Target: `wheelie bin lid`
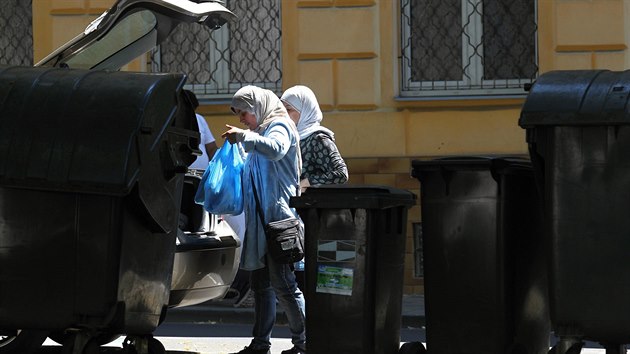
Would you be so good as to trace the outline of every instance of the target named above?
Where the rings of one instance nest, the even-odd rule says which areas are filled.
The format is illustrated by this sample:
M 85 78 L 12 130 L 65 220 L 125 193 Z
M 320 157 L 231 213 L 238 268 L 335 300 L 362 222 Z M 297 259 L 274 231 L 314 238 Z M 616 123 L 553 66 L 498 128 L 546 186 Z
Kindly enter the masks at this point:
M 89 193 L 112 195 L 125 195 L 130 192 L 141 173 L 160 175 L 159 164 L 153 162 L 149 168 L 146 155 L 157 156 L 157 152 L 169 126 L 173 124 L 179 104 L 177 94 L 185 82 L 184 74 L 150 74 L 51 68 L 11 67 L 0 66 L 0 186 L 51 191 Z
M 416 195 L 407 190 L 393 188 L 388 186 L 370 185 L 323 185 L 311 186 L 300 196 L 290 198 L 290 206 L 298 209 L 305 208 L 333 208 L 366 209 L 384 209 L 401 206 L 410 207 L 416 204 Z
M 625 125 L 630 124 L 630 113 L 628 113 L 628 101 L 630 97 L 630 71 L 616 72 L 605 70 L 565 70 L 561 71 L 551 71 L 540 76 L 531 87 L 521 111 L 519 125 L 524 128 L 532 128 L 536 126 L 575 126 L 598 125 Z
M 494 175 L 505 174 L 533 174 L 533 168 L 531 162 L 528 158 L 516 156 L 456 156 L 450 157 L 437 158 L 432 160 L 412 160 L 411 176 L 421 180 L 423 176 L 423 172 L 447 171 L 488 170 Z

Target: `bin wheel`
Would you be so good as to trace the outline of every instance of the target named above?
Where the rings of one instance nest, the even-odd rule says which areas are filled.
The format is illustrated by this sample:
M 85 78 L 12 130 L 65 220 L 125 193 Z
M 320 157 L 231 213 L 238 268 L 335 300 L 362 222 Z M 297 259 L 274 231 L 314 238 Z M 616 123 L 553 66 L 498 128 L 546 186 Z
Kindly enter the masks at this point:
M 132 337 L 127 337 L 123 343 L 123 350 L 125 354 L 141 354 L 145 353 L 152 354 L 166 354 L 166 350 L 162 343 L 153 337 L 154 336 L 148 335 L 150 336 Z M 146 352 L 144 351 L 143 347 L 146 348 Z
M 148 339 L 148 353 L 151 354 L 165 354 L 166 352 L 165 348 L 162 343 L 158 340 L 152 337 Z
M 0 330 L 0 354 L 29 354 L 34 352 L 41 348 L 42 345 L 46 339 L 48 332 L 41 330 Z
M 137 351 L 135 347 L 134 341 L 130 337 L 126 337 L 122 344 L 123 352 L 123 353 L 128 354 L 137 354 Z
M 425 347 L 424 346 L 421 342 L 407 342 L 402 345 L 399 350 L 399 354 L 424 354 L 427 352 Z

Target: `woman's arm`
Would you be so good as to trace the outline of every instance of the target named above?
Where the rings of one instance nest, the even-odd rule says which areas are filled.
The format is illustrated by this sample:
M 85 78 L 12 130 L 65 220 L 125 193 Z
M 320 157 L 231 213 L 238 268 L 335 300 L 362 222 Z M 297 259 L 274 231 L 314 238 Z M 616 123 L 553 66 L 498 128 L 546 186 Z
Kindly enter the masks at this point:
M 323 184 L 342 184 L 348 182 L 348 171 L 347 166 L 333 140 L 327 134 L 319 133 L 315 133 L 316 135 L 309 142 L 306 148 L 302 153 L 305 172 L 310 185 Z
M 259 153 L 266 158 L 273 161 L 279 160 L 286 155 L 291 145 L 291 141 L 288 128 L 281 124 L 272 124 L 265 132 L 264 136 L 250 131 L 246 132 L 243 139 L 243 145 L 246 151 L 256 150 Z
M 276 161 L 284 157 L 291 147 L 290 129 L 281 123 L 269 125 L 263 135 L 247 130 L 245 130 L 228 125 L 229 130 L 223 133 L 222 137 L 226 139 L 231 143 L 241 143 L 245 152 L 255 150 L 261 155 L 269 160 Z

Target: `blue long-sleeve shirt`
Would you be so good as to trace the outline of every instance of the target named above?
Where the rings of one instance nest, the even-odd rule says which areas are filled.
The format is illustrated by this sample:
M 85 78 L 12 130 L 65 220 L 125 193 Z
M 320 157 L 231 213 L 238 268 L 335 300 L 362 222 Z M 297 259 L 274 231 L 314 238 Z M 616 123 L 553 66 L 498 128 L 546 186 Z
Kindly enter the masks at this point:
M 241 257 L 241 268 L 247 270 L 253 270 L 265 267 L 265 255 L 267 251 L 267 245 L 263 225 L 269 222 L 298 216 L 296 210 L 289 207 L 289 199 L 297 193 L 299 182 L 299 166 L 298 153 L 299 139 L 288 126 L 288 122 L 276 121 L 260 134 L 250 131 L 246 132 L 242 145 L 247 154 L 243 171 L 244 211 L 245 209 L 246 228 Z M 252 186 L 252 178 L 256 184 L 256 192 L 261 205 L 261 210 L 264 215 L 264 224 L 261 222 L 256 210 L 256 203 Z

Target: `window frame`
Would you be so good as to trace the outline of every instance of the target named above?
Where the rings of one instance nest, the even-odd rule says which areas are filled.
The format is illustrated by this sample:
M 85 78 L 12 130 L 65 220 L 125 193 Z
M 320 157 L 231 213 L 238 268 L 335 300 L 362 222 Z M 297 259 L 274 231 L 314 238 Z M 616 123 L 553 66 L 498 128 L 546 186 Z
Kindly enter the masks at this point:
M 412 52 L 411 33 L 412 29 L 411 18 L 411 0 L 400 0 L 399 6 L 401 27 L 400 28 L 401 38 L 400 63 L 400 72 L 399 99 L 404 100 L 464 99 L 474 98 L 479 99 L 512 98 L 518 98 L 527 96 L 524 87 L 534 82 L 539 73 L 538 69 L 533 79 L 522 78 L 483 80 L 483 0 L 461 0 L 462 12 L 462 25 L 468 22 L 468 16 L 473 16 L 472 26 L 463 27 L 461 39 L 463 80 L 412 81 Z M 536 21 L 536 33 L 532 44 L 534 48 L 535 64 L 539 68 L 538 27 L 538 0 L 534 0 L 534 17 Z M 467 43 L 467 38 L 473 38 L 472 45 Z M 480 55 L 472 55 L 475 51 L 475 45 Z M 473 65 L 467 65 L 471 60 Z M 481 7 L 481 11 L 474 10 Z

